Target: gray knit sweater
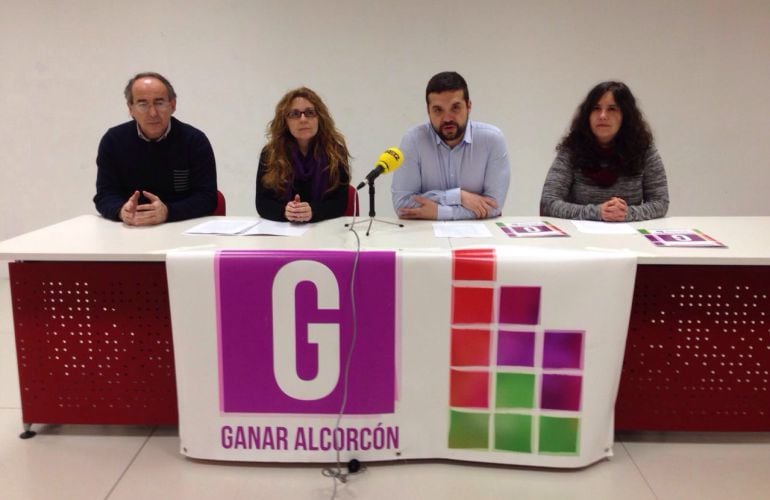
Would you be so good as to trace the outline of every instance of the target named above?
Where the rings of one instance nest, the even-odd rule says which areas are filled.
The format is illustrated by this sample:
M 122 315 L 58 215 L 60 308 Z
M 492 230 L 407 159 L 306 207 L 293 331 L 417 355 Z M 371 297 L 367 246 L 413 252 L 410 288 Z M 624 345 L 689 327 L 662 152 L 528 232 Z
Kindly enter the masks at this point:
M 614 185 L 607 187 L 598 186 L 579 170 L 572 167 L 568 153 L 560 151 L 549 170 L 543 188 L 540 204 L 541 215 L 568 219 L 591 220 L 601 220 L 600 205 L 614 196 L 624 199 L 629 207 L 625 221 L 635 221 L 659 218 L 666 215 L 669 203 L 669 199 L 666 175 L 662 161 L 656 149 L 651 145 L 645 156 L 644 167 L 639 174 L 618 177 Z

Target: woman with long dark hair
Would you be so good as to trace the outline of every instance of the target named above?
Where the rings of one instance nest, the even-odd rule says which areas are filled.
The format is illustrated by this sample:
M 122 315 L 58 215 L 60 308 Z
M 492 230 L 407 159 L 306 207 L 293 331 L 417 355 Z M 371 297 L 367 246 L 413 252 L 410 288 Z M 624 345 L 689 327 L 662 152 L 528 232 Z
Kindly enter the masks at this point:
M 328 109 L 319 96 L 309 88 L 302 87 L 289 91 L 276 105 L 275 116 L 268 126 L 268 143 L 262 150 L 257 174 L 256 191 L 256 207 L 260 216 L 271 220 L 297 222 L 313 222 L 342 216 L 346 210 L 350 172 L 349 164 L 350 156 L 343 136 L 336 128 Z
M 630 90 L 623 82 L 608 81 L 596 85 L 576 111 L 570 130 L 557 147 L 557 155 L 546 177 L 540 203 L 541 215 L 570 219 L 613 221 L 635 221 L 665 217 L 669 203 L 667 180 L 663 163 L 654 145 L 652 134 Z

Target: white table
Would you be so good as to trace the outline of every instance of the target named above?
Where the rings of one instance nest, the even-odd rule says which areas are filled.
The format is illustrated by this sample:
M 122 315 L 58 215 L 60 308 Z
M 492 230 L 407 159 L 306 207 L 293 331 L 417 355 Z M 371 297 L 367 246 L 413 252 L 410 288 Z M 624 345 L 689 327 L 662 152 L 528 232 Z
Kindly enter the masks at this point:
M 251 249 L 316 248 L 352 250 L 357 240 L 343 227 L 343 218 L 318 224 L 301 238 L 182 235 L 184 231 L 204 219 L 167 224 L 151 228 L 128 228 L 92 215 L 85 215 L 0 242 L 0 259 L 11 260 L 11 280 L 25 422 L 171 423 L 176 421 L 176 398 L 164 260 L 169 251 L 182 248 Z M 725 243 L 729 248 L 656 248 L 638 235 L 589 235 L 578 232 L 569 220 L 547 219 L 570 234 L 570 238 L 511 239 L 494 227 L 495 221 L 486 221 L 494 237 L 471 239 L 435 239 L 430 222 L 407 221 L 407 228 L 375 224 L 370 237 L 360 236 L 363 249 L 452 249 L 498 246 L 629 251 L 637 255 L 640 263 L 624 371 L 616 412 L 619 428 L 660 429 L 770 430 L 768 382 L 770 365 L 770 333 L 768 327 L 770 284 L 770 217 L 672 217 L 631 225 L 648 228 L 697 228 Z M 95 311 L 87 324 L 69 315 L 85 304 L 76 302 L 86 277 L 90 286 L 106 293 L 107 310 Z M 147 317 L 151 308 L 153 316 L 149 341 L 138 341 L 139 333 L 130 327 L 137 317 Z M 126 389 L 125 379 L 137 376 L 143 377 L 130 397 L 104 398 L 105 390 Z M 61 342 L 72 331 L 79 359 L 64 359 Z M 95 351 L 94 342 L 114 328 L 122 331 L 110 337 L 112 351 Z M 49 324 L 53 297 L 65 308 L 66 317 L 56 325 Z M 103 363 L 98 372 L 89 367 L 96 357 L 114 354 L 118 345 L 118 362 Z M 502 221 L 541 220 L 537 217 L 506 217 Z M 150 368 L 142 357 L 150 355 L 156 362 Z M 596 297 L 596 309 L 601 311 L 602 297 Z M 141 356 L 124 356 L 135 348 Z M 104 384 L 94 381 L 97 372 Z

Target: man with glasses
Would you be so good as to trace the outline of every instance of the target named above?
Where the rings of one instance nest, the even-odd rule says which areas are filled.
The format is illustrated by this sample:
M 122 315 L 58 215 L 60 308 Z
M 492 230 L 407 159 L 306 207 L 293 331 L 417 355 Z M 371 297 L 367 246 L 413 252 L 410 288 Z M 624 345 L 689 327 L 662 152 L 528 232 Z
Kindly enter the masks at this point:
M 147 72 L 138 74 L 129 80 L 124 92 L 132 120 L 109 129 L 100 141 L 97 158 L 96 194 L 93 200 L 99 213 L 106 218 L 123 222 L 130 226 L 145 226 L 209 215 L 215 210 L 217 201 L 217 187 L 215 159 L 211 145 L 203 132 L 172 117 L 176 107 L 176 93 L 168 80 L 158 73 Z
M 455 72 L 442 72 L 432 77 L 426 88 L 426 99 L 429 122 L 413 127 L 404 135 L 400 147 L 405 159 L 401 168 L 395 171 L 391 187 L 394 208 L 400 218 L 449 220 L 464 219 L 482 219 L 500 215 L 506 198 L 510 177 L 510 168 L 505 140 L 501 131 L 492 125 L 469 120 L 471 105 L 467 84 L 461 75 Z

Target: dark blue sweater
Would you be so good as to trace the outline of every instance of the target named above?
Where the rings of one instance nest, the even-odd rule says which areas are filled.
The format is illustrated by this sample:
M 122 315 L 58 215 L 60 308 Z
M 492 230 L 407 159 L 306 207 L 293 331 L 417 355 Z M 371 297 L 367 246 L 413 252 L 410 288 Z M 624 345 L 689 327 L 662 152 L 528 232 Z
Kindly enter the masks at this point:
M 97 164 L 96 195 L 92 198 L 99 213 L 106 218 L 119 221 L 119 211 L 135 190 L 150 192 L 158 196 L 168 207 L 168 222 L 176 221 L 209 215 L 215 210 L 217 201 L 217 188 L 215 158 L 211 145 L 203 132 L 172 117 L 170 131 L 167 137 L 157 142 L 148 142 L 138 136 L 136 121 L 130 121 L 109 129 L 101 140 L 98 151 Z M 139 203 L 148 203 L 142 196 Z

